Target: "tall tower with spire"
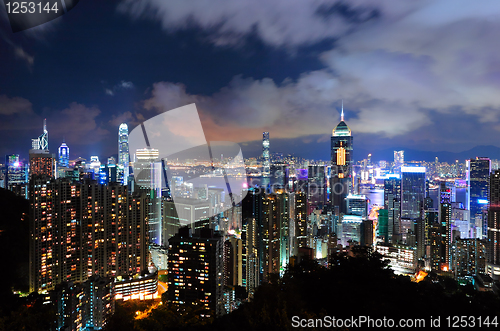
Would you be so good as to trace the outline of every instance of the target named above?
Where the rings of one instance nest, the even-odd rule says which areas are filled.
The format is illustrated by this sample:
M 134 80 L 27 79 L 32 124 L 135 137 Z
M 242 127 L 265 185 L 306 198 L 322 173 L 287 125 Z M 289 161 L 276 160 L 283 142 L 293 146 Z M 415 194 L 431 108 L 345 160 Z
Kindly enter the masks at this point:
M 331 176 L 330 199 L 333 206 L 338 208 L 340 213 L 346 213 L 346 203 L 345 199 L 352 189 L 352 172 L 353 160 L 352 156 L 353 148 L 353 139 L 350 129 L 344 121 L 344 116 L 343 103 L 342 101 L 341 120 L 332 132 L 331 143 Z
M 129 166 L 130 160 L 129 153 L 128 130 L 128 126 L 126 123 L 122 123 L 119 127 L 118 148 L 118 164 L 121 169 L 123 169 L 123 179 L 122 184 L 127 186 L 127 182 L 129 174 Z

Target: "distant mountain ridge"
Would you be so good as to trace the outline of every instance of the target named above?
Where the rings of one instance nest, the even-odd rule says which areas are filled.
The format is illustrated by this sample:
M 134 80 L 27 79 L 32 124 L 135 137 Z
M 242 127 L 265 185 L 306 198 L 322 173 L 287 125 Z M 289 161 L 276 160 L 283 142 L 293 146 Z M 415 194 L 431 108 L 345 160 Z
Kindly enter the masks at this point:
M 491 159 L 500 159 L 500 147 L 489 145 L 485 145 L 481 146 L 477 146 L 465 151 L 460 152 L 438 151 L 440 152 L 427 151 L 423 151 L 405 148 L 394 148 L 377 151 L 372 151 L 372 160 L 377 161 L 382 160 L 393 161 L 394 157 L 394 150 L 404 150 L 405 161 L 425 161 L 430 162 L 435 161 L 435 158 L 438 157 L 439 162 L 455 162 L 455 160 L 459 160 L 459 162 L 463 162 L 467 159 L 478 157 L 487 157 Z M 358 150 L 354 150 L 356 160 L 365 159 L 370 152 L 360 147 Z

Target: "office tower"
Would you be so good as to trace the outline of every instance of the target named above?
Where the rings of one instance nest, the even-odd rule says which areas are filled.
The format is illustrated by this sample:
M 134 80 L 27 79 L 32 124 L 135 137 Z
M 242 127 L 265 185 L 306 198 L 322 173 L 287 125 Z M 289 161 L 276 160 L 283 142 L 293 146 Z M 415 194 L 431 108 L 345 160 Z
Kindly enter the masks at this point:
M 118 150 L 118 164 L 123 170 L 122 184 L 127 185 L 128 178 L 129 174 L 129 165 L 130 159 L 129 155 L 128 132 L 128 127 L 126 123 L 122 123 L 119 127 Z
M 346 198 L 346 214 L 351 215 L 357 215 L 362 217 L 365 218 L 367 217 L 368 209 L 368 201 L 366 196 L 364 195 L 357 195 L 349 194 Z
M 163 241 L 161 245 L 167 245 L 169 239 L 176 235 L 180 228 L 187 226 L 190 227 L 193 232 L 197 232 L 202 228 L 206 227 L 209 221 L 210 209 L 210 205 L 209 201 L 196 199 L 184 198 L 176 198 L 174 201 L 163 200 L 163 206 L 162 235 Z
M 162 179 L 161 162 L 158 162 L 159 154 L 158 149 L 149 148 L 139 149 L 135 152 L 134 175 L 136 190 L 145 190 L 151 195 L 148 218 L 149 222 L 149 241 L 157 245 L 162 245 L 166 244 L 162 238 L 162 234 L 161 199 Z
M 488 204 L 489 187 L 491 168 L 491 161 L 489 158 L 481 157 L 476 157 L 476 159 L 467 160 L 467 164 L 468 172 L 467 170 L 468 192 L 468 204 L 467 208 L 470 212 L 471 227 L 476 228 L 476 236 L 481 239 L 487 237 L 487 224 L 480 225 L 483 211 L 487 210 Z
M 353 146 L 353 138 L 351 135 L 351 131 L 344 121 L 344 115 L 343 108 L 342 106 L 341 121 L 332 132 L 331 143 L 331 183 L 330 187 L 331 193 L 331 201 L 333 206 L 339 208 L 339 213 L 345 213 L 346 211 L 345 197 L 351 192 L 352 184 Z
M 378 213 L 378 218 L 377 227 L 378 225 L 377 233 L 377 237 L 381 238 L 381 241 L 386 244 L 389 243 L 388 228 L 388 210 L 386 209 L 380 209 Z
M 308 183 L 307 188 L 308 192 L 308 211 L 311 212 L 315 208 L 319 206 L 323 206 L 326 202 L 327 192 L 327 186 L 326 167 L 323 165 L 308 165 Z
M 223 313 L 223 237 L 209 229 L 203 229 L 198 236 L 193 236 L 190 228 L 184 227 L 173 237 L 169 241 L 168 268 L 168 285 L 167 298 L 168 302 L 180 306 L 191 305 L 196 303 L 208 310 L 200 317 L 213 317 L 222 315 Z
M 270 176 L 271 193 L 276 193 L 280 191 L 286 190 L 288 186 L 289 174 L 289 169 L 288 165 L 282 164 L 273 163 L 270 167 L 270 173 L 269 178 Z
M 49 150 L 48 145 L 48 131 L 46 125 L 46 119 L 44 119 L 43 126 L 43 132 L 38 138 L 32 139 L 32 150 L 48 151 Z
M 57 179 L 35 178 L 30 181 L 30 291 L 50 290 L 64 281 L 83 282 L 93 275 L 112 276 L 136 274 L 147 268 L 148 259 L 147 242 L 147 196 L 131 196 L 127 194 L 126 187 L 119 185 L 102 186 L 94 182 L 73 183 L 68 179 Z
M 462 239 L 460 238 L 455 238 L 453 243 L 451 256 L 452 258 L 452 269 L 454 273 L 455 279 L 461 283 L 472 283 L 473 277 L 480 273 L 484 274 L 486 270 L 486 250 L 487 244 L 486 240 L 482 240 L 475 238 Z
M 400 169 L 403 165 L 404 167 L 404 151 L 402 150 L 400 151 L 394 151 L 394 170 L 396 173 L 400 173 Z
M 30 178 L 33 178 L 35 176 L 43 176 L 54 177 L 55 173 L 54 174 L 55 161 L 54 156 L 46 150 L 40 150 L 30 150 L 29 153 L 30 175 Z
M 488 272 L 493 279 L 498 279 L 500 272 L 500 170 L 496 170 L 490 174 L 489 191 L 488 226 L 488 249 L 487 253 L 488 261 Z
M 470 238 L 471 236 L 469 215 L 469 211 L 465 209 L 463 203 L 459 202 L 452 202 L 451 221 L 452 242 L 457 234 L 461 238 Z M 456 235 L 453 235 L 454 231 Z
M 262 176 L 267 177 L 265 176 L 269 176 L 270 172 L 270 149 L 269 132 L 263 132 L 263 150 L 262 157 L 263 161 L 262 170 Z
M 398 175 L 387 175 L 387 177 L 384 181 L 384 209 L 387 209 L 388 213 L 388 222 L 387 243 L 397 243 L 401 238 L 400 233 L 401 213 L 400 214 L 401 207 L 401 180 Z
M 374 240 L 374 225 L 373 220 L 367 219 L 363 219 L 361 227 L 361 231 L 360 244 L 362 246 L 373 246 Z
M 263 227 L 262 234 L 263 246 L 264 272 L 263 279 L 266 279 L 270 273 L 282 273 L 288 263 L 290 255 L 289 246 L 289 197 L 287 193 L 281 193 L 279 194 L 270 194 L 265 197 L 263 203 Z
M 401 181 L 401 219 L 415 219 L 420 218 L 422 214 L 423 204 L 425 198 L 426 168 L 424 167 L 402 167 L 401 170 L 402 174 Z
M 59 162 L 59 167 L 64 168 L 70 167 L 69 166 L 69 148 L 65 142 L 63 140 L 63 142 L 59 148 L 58 150 Z
M 348 247 L 350 243 L 356 244 L 357 245 L 361 244 L 363 220 L 361 216 L 353 215 L 344 215 L 341 217 L 340 230 L 338 232 L 338 236 L 341 241 L 341 243 L 344 247 Z
M 120 181 L 119 178 L 117 166 L 114 164 L 103 164 L 100 166 L 99 173 L 99 183 L 102 185 L 108 185 L 109 183 L 118 182 Z
M 28 165 L 23 164 L 20 160 L 18 154 L 6 155 L 5 166 L 4 188 L 13 191 L 18 195 L 23 196 L 27 198 L 27 190 L 26 186 L 28 182 Z
M 400 200 L 401 196 L 401 180 L 399 175 L 395 174 L 388 174 L 384 180 L 384 208 L 388 208 L 390 198 Z

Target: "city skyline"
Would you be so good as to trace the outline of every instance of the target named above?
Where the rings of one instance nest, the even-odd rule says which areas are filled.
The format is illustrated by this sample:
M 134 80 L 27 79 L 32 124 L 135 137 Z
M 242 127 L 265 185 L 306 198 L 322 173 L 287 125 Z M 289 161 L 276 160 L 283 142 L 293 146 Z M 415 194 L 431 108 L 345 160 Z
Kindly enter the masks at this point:
M 293 5 L 285 11 L 281 4 L 269 5 L 266 13 L 262 13 L 257 4 L 244 2 L 228 7 L 217 3 L 212 6 L 212 14 L 203 19 L 197 2 L 183 8 L 178 4 L 148 0 L 136 5 L 129 1 L 106 3 L 88 0 L 61 18 L 34 29 L 13 34 L 6 19 L 1 20 L 1 45 L 6 50 L 0 69 L 5 79 L 0 82 L 0 139 L 13 142 L 0 148 L 0 154 L 11 154 L 26 150 L 32 132 L 46 117 L 52 146 L 60 144 L 65 137 L 75 156 L 98 155 L 105 157 L 115 154 L 113 144 L 116 126 L 125 121 L 131 129 L 141 121 L 152 117 L 160 111 L 196 102 L 199 107 L 208 141 L 227 139 L 241 144 L 246 155 L 258 154 L 261 132 L 269 131 L 277 151 L 310 158 L 328 160 L 328 153 L 315 145 L 328 144 L 328 133 L 338 120 L 343 98 L 350 127 L 357 132 L 357 150 L 374 154 L 385 149 L 460 152 L 478 146 L 495 146 L 500 137 L 498 117 L 499 103 L 495 93 L 498 72 L 493 45 L 498 30 L 492 18 L 500 12 L 499 4 L 489 3 L 488 10 L 465 2 L 450 12 L 442 11 L 448 2 L 420 3 L 398 7 L 379 2 L 348 4 L 344 2 Z M 243 4 L 248 5 L 248 18 L 242 22 L 232 19 L 222 24 L 222 17 L 233 14 L 236 18 Z M 270 17 L 279 10 L 298 16 L 300 23 L 284 14 L 274 23 Z M 193 25 L 184 26 L 181 22 L 191 14 Z M 154 19 L 151 10 L 163 13 Z M 271 34 L 273 25 L 282 28 Z M 480 126 L 485 134 L 475 134 Z M 179 16 L 173 21 L 168 13 Z M 221 23 L 220 30 L 211 28 Z M 433 28 L 437 33 L 426 33 Z
M 7 330 L 212 330 L 260 330 L 317 327 L 355 328 L 364 318 L 370 327 L 497 327 L 500 314 L 500 156 L 500 63 L 495 45 L 500 35 L 500 2 L 487 0 L 486 6 L 460 0 L 398 2 L 355 0 L 275 1 L 183 0 L 50 0 L 5 3 L 0 13 L 0 123 L 0 246 L 6 271 L 0 274 L 0 328 Z

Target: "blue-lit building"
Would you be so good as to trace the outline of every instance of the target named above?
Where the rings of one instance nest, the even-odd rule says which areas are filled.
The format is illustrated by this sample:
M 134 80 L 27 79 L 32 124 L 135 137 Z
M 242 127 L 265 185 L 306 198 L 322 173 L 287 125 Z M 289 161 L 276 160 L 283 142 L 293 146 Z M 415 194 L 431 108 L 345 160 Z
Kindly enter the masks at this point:
M 468 205 L 467 207 L 470 211 L 470 215 L 471 227 L 476 228 L 476 237 L 481 238 L 485 238 L 487 235 L 487 222 L 483 221 L 483 213 L 488 209 L 489 182 L 491 170 L 491 161 L 489 158 L 481 157 L 476 157 L 476 159 L 467 160 L 467 168 Z
M 401 183 L 401 218 L 414 220 L 422 217 L 423 203 L 425 198 L 426 186 L 426 167 L 402 166 L 401 171 L 402 176 Z
M 69 165 L 69 148 L 65 142 L 63 140 L 63 142 L 59 148 L 58 150 L 59 162 L 59 167 L 63 168 L 67 168 Z
M 5 168 L 4 188 L 13 191 L 17 194 L 23 196 L 27 199 L 27 193 L 26 186 L 28 182 L 29 176 L 29 170 L 28 165 L 23 163 L 20 159 L 18 154 L 6 155 Z

